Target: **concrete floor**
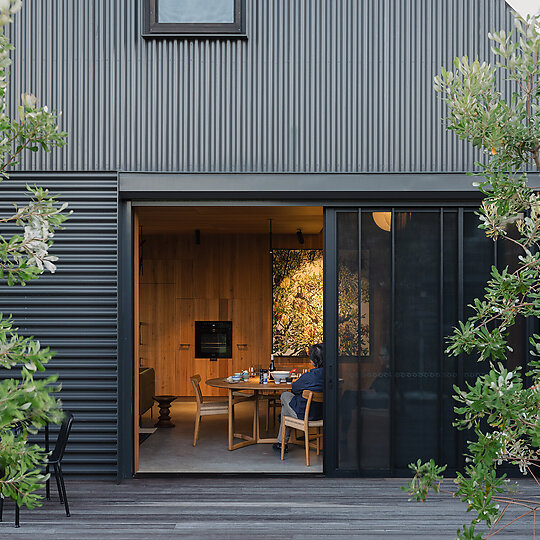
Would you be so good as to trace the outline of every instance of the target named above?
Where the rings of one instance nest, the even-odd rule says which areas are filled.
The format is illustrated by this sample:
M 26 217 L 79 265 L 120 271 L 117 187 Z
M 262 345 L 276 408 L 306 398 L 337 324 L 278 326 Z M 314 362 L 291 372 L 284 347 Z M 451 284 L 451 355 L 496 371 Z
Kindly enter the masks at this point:
M 139 456 L 139 472 L 150 473 L 177 473 L 192 472 L 215 473 L 322 473 L 322 453 L 318 457 L 314 449 L 310 451 L 310 467 L 306 467 L 305 458 L 305 451 L 303 446 L 290 445 L 284 461 L 280 460 L 279 453 L 273 450 L 271 444 L 259 444 L 229 451 L 227 445 L 227 415 L 207 416 L 202 418 L 199 437 L 196 448 L 192 446 L 196 406 L 195 402 L 173 402 L 171 409 L 171 415 L 175 428 L 158 429 L 140 445 Z M 235 432 L 251 433 L 253 403 L 239 403 L 235 408 Z M 150 418 L 149 413 L 144 415 L 142 425 L 145 429 L 154 425 L 158 408 L 154 408 L 154 419 Z M 273 427 L 271 420 L 269 433 L 262 436 L 275 437 L 279 424 Z M 265 429 L 265 414 L 261 413 L 261 429 Z

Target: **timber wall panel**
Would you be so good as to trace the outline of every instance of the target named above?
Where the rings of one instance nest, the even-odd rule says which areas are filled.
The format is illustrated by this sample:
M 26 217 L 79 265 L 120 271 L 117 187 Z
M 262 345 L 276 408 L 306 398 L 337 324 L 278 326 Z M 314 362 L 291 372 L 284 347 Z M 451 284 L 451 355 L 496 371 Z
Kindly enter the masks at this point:
M 56 274 L 47 273 L 24 287 L 1 285 L 0 312 L 13 314 L 13 319 L 21 334 L 34 337 L 57 353 L 48 366 L 48 373 L 58 373 L 62 388 L 60 396 L 65 409 L 73 412 L 75 419 L 64 463 L 66 472 L 105 475 L 116 474 L 117 462 L 117 184 L 116 175 L 59 175 L 55 177 L 21 177 L 17 175 L 0 183 L 0 215 L 5 216 L 11 214 L 13 202 L 25 204 L 24 190 L 27 183 L 40 185 L 59 195 L 59 200 L 68 202 L 74 213 L 65 224 L 65 229 L 57 232 L 51 252 L 59 257 Z M 14 229 L 3 225 L 1 234 L 8 237 Z M 11 372 L 0 370 L 0 377 L 11 376 Z M 56 428 L 52 428 L 52 441 Z
M 156 370 L 156 392 L 182 396 L 194 396 L 189 377 L 197 373 L 201 375 L 203 396 L 225 396 L 227 391 L 206 386 L 204 381 L 210 378 L 223 377 L 242 369 L 268 367 L 271 347 L 271 314 L 272 304 L 270 259 L 268 249 L 268 236 L 260 234 L 211 234 L 203 233 L 200 245 L 196 245 L 193 234 L 144 235 L 142 271 L 140 278 L 140 312 L 142 337 L 140 363 Z M 233 324 L 233 358 L 214 361 L 195 358 L 194 325 L 195 320 L 231 320 Z M 296 235 L 274 235 L 273 248 L 300 248 Z M 304 249 L 322 249 L 322 235 L 305 235 Z M 294 361 L 293 366 L 309 367 Z M 239 348 L 237 344 L 247 344 L 247 349 Z

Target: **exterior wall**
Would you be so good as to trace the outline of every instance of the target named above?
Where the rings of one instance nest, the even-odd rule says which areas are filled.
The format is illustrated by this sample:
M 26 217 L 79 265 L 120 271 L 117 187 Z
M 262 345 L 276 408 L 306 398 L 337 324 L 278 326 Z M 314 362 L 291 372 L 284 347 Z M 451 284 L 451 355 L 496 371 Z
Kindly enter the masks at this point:
M 115 474 L 118 460 L 117 259 L 118 253 L 117 180 L 106 171 L 273 173 L 370 173 L 461 172 L 471 170 L 475 156 L 440 126 L 443 108 L 432 90 L 432 78 L 441 65 L 449 65 L 455 53 L 488 58 L 487 30 L 510 26 L 511 17 L 504 0 L 248 0 L 247 40 L 144 40 L 142 36 L 142 0 L 27 0 L 10 31 L 14 47 L 9 106 L 13 112 L 22 91 L 33 91 L 43 103 L 63 112 L 61 127 L 70 133 L 68 146 L 51 154 L 28 154 L 18 167 L 22 171 L 70 171 L 36 180 L 69 201 L 76 214 L 57 239 L 56 250 L 62 259 L 56 276 L 47 276 L 23 289 L 11 288 L 0 298 L 0 311 L 12 312 L 22 333 L 32 334 L 58 352 L 50 367 L 61 375 L 63 402 L 77 417 L 66 460 L 66 471 L 76 473 Z M 26 181 L 35 179 L 26 175 L 1 185 L 0 209 L 7 212 L 8 203 L 19 199 Z M 128 435 L 124 434 L 123 446 L 131 446 Z
M 510 11 L 504 0 L 271 0 L 248 0 L 247 40 L 216 40 L 198 39 L 146 40 L 142 39 L 142 0 L 27 0 L 12 29 L 15 47 L 11 92 L 14 100 L 25 90 L 31 90 L 44 102 L 63 112 L 63 126 L 69 133 L 69 145 L 51 156 L 31 155 L 21 166 L 28 170 L 106 171 L 110 170 L 227 172 L 457 172 L 471 170 L 475 155 L 440 126 L 444 110 L 432 89 L 432 78 L 441 65 L 449 66 L 454 55 L 461 54 L 490 58 L 487 31 L 511 25 Z
M 100 475 L 115 475 L 117 470 L 118 385 L 117 370 L 117 177 L 109 175 L 39 177 L 26 175 L 14 177 L 1 183 L 0 196 L 0 215 L 8 215 L 12 209 L 12 202 L 23 204 L 25 199 L 23 192 L 27 183 L 49 188 L 52 193 L 59 193 L 61 201 L 67 201 L 74 213 L 66 223 L 66 229 L 57 232 L 52 252 L 60 257 L 56 274 L 45 273 L 39 280 L 30 282 L 26 287 L 1 285 L 0 312 L 13 314 L 14 323 L 21 334 L 34 337 L 57 353 L 49 364 L 50 372 L 59 374 L 59 381 L 62 385 L 61 398 L 64 408 L 73 412 L 76 418 L 64 461 L 66 472 Z M 11 376 L 11 372 L 2 369 L 0 376 Z

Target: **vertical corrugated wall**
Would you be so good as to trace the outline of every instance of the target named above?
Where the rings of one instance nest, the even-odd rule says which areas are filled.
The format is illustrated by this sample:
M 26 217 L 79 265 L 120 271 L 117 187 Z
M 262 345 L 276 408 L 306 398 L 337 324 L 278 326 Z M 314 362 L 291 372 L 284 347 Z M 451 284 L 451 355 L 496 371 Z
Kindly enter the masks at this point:
M 24 204 L 24 191 L 26 183 L 49 188 L 52 193 L 60 194 L 60 200 L 67 201 L 74 213 L 55 237 L 55 243 L 51 251 L 59 257 L 57 272 L 44 274 L 36 281 L 30 282 L 26 287 L 1 285 L 0 312 L 13 314 L 13 319 L 21 334 L 32 336 L 58 353 L 49 365 L 51 372 L 57 372 L 63 388 L 60 396 L 66 409 L 74 412 L 75 420 L 65 460 L 66 472 L 105 475 L 116 474 L 117 466 L 117 207 L 117 181 L 115 175 L 59 175 L 54 178 L 18 176 L 0 183 L 0 215 L 9 215 L 13 202 Z M 4 226 L 1 232 L 4 236 L 12 231 Z M 10 376 L 4 369 L 0 376 Z
M 443 106 L 432 90 L 432 79 L 442 65 L 449 67 L 454 55 L 467 54 L 489 60 L 490 54 L 486 32 L 511 25 L 510 11 L 504 0 L 248 0 L 247 40 L 192 39 L 148 40 L 142 39 L 141 0 L 25 0 L 22 14 L 17 15 L 12 32 L 15 47 L 11 94 L 13 98 L 28 89 L 63 113 L 62 125 L 70 134 L 70 145 L 50 156 L 33 155 L 21 166 L 28 170 L 99 170 L 234 172 L 458 172 L 470 170 L 476 156 L 442 127 Z

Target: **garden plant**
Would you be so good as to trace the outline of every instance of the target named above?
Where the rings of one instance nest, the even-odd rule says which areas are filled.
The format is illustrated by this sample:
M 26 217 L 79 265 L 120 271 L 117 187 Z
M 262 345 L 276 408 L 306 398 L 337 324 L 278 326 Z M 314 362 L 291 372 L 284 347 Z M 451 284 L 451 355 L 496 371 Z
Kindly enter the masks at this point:
M 46 479 L 43 467 L 48 455 L 38 446 L 29 442 L 29 437 L 47 422 L 58 423 L 62 416 L 60 403 L 52 393 L 58 389 L 56 376 L 48 376 L 44 373 L 46 365 L 53 356 L 53 352 L 41 346 L 37 340 L 19 335 L 10 315 L 0 313 L 0 498 L 11 497 L 18 505 L 35 506 L 40 498 L 36 491 Z M 23 286 L 46 271 L 54 272 L 57 257 L 49 253 L 54 233 L 68 217 L 67 204 L 60 204 L 45 188 L 27 187 L 28 202 L 21 206 L 15 205 L 11 215 L 0 216 L 1 231 L 0 240 L 0 279 L 4 286 Z M 66 134 L 58 129 L 56 115 L 45 106 L 38 106 L 36 98 L 30 94 L 23 95 L 14 119 L 9 117 L 7 98 L 8 71 L 12 46 L 4 33 L 0 33 L 0 161 L 1 187 L 8 182 L 8 169 L 22 158 L 25 152 L 51 151 L 53 147 L 64 146 Z M 5 29 L 21 6 L 21 0 L 0 0 L 0 29 Z M 12 378 L 7 370 L 14 372 Z
M 456 414 L 455 427 L 466 432 L 468 441 L 465 471 L 457 474 L 452 495 L 461 499 L 472 514 L 470 522 L 457 531 L 458 538 L 477 539 L 490 537 L 520 518 L 530 516 L 533 532 L 540 504 L 538 500 L 525 500 L 509 490 L 509 481 L 500 471 L 501 465 L 512 465 L 535 480 L 539 488 L 540 400 L 540 335 L 530 336 L 530 352 L 525 369 L 509 369 L 506 361 L 511 349 L 508 341 L 510 329 L 520 318 L 529 317 L 537 319 L 540 315 L 540 196 L 529 186 L 531 178 L 537 178 L 540 171 L 540 20 L 534 17 L 523 18 L 516 14 L 514 28 L 509 34 L 504 31 L 488 34 L 496 62 L 488 63 L 463 57 L 454 59 L 454 71 L 443 70 L 435 79 L 434 88 L 443 98 L 448 108 L 447 127 L 463 139 L 482 151 L 485 158 L 477 164 L 480 170 L 476 184 L 484 196 L 478 215 L 480 228 L 495 242 L 513 242 L 518 252 L 517 260 L 502 270 L 493 269 L 483 297 L 470 304 L 471 316 L 457 327 L 448 339 L 446 353 L 451 356 L 475 355 L 478 361 L 486 364 L 486 374 L 460 388 L 455 386 Z M 415 476 L 406 489 L 415 500 L 425 501 L 429 491 L 444 491 L 443 474 L 446 467 L 431 461 L 410 464 Z M 510 507 L 518 511 L 510 520 L 504 519 Z M 479 533 L 479 523 L 486 528 Z

